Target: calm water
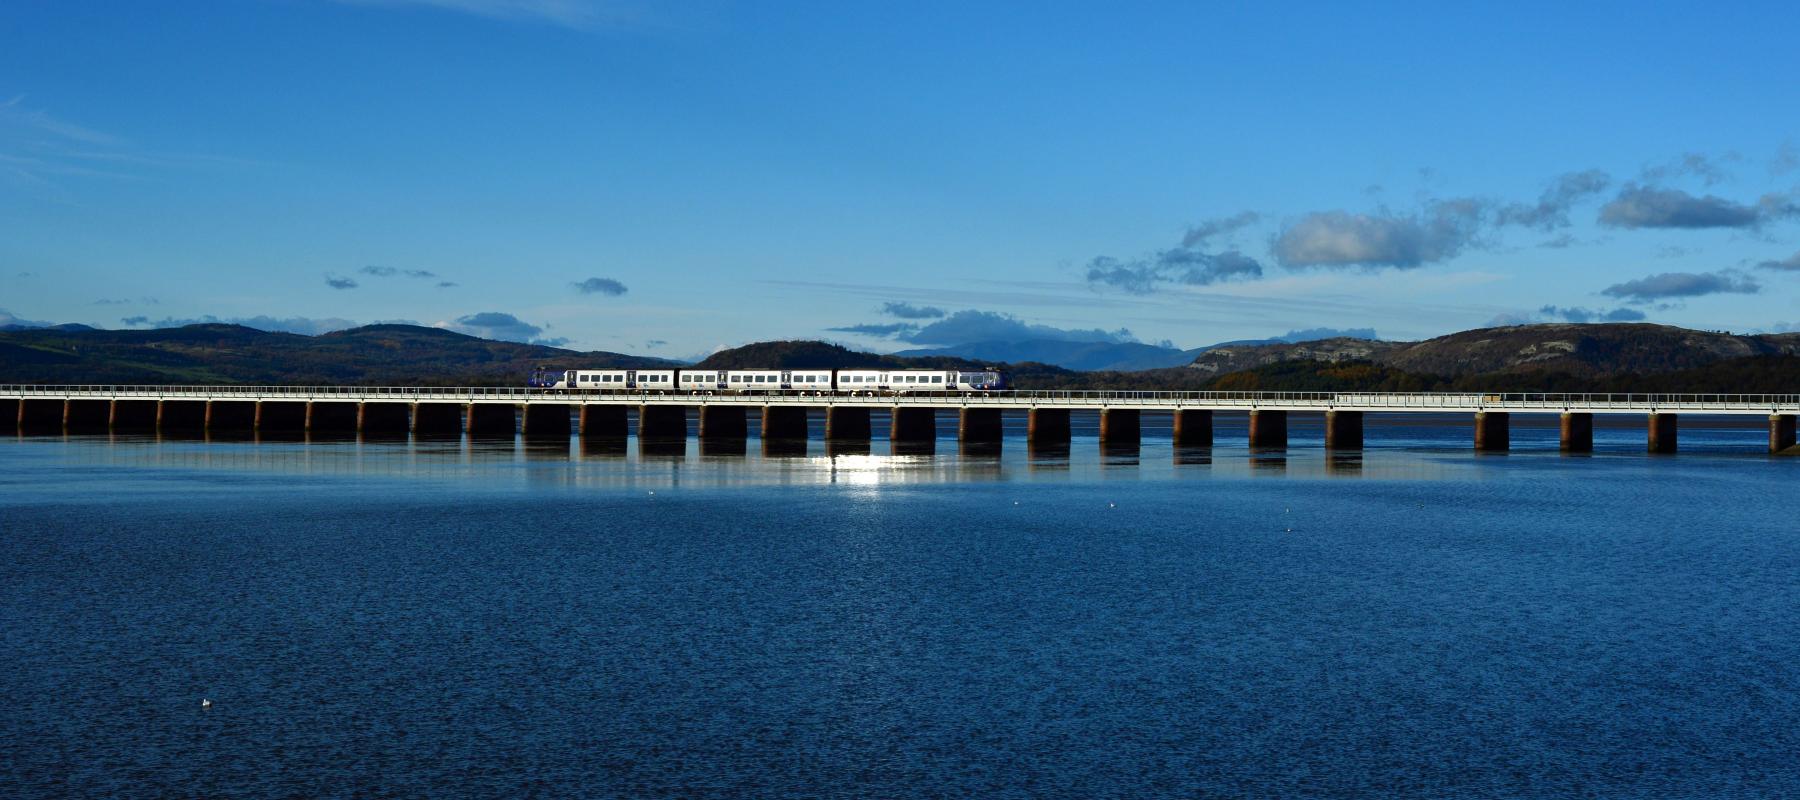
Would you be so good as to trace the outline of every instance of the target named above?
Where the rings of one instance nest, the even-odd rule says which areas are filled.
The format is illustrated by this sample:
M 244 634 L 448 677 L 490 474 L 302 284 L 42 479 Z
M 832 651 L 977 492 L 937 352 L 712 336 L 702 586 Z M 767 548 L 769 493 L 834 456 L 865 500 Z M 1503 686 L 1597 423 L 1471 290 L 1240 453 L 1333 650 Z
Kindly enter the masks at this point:
M 1800 460 L 1767 458 L 1762 427 L 1683 420 L 1681 456 L 1645 457 L 1641 426 L 1601 429 L 1594 457 L 1557 456 L 1554 428 L 1517 425 L 1512 455 L 1470 454 L 1467 425 L 1370 421 L 1367 452 L 1329 458 L 1299 419 L 1287 452 L 1246 453 L 1237 424 L 1221 418 L 1218 449 L 1177 454 L 1151 430 L 1139 450 L 1107 453 L 1080 436 L 1067 454 L 1031 452 L 1017 439 L 985 454 L 891 455 L 881 440 L 866 453 L 766 453 L 754 438 L 741 454 L 558 442 L 221 442 L 67 437 L 0 440 L 0 797 L 592 796 L 597 797 L 1772 797 L 1800 795 L 1800 536 L 1791 506 Z

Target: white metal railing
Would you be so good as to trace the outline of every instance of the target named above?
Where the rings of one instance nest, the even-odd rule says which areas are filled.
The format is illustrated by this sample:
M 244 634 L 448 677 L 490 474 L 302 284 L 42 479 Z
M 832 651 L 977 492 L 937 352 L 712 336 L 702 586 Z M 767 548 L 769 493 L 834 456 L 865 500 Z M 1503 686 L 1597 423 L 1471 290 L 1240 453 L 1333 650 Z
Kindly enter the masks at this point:
M 1575 393 L 1367 392 L 1292 392 L 1117 390 L 1014 390 L 991 392 L 839 392 L 800 390 L 769 390 L 738 392 L 667 390 L 576 390 L 505 387 L 228 386 L 181 385 L 0 385 L 0 399 L 279 399 L 332 401 L 543 402 L 583 404 L 745 404 L 969 406 L 1103 408 L 1118 406 L 1169 409 L 1194 408 L 1318 410 L 1451 411 L 1497 410 L 1615 412 L 1660 410 L 1664 411 L 1800 413 L 1800 394 Z

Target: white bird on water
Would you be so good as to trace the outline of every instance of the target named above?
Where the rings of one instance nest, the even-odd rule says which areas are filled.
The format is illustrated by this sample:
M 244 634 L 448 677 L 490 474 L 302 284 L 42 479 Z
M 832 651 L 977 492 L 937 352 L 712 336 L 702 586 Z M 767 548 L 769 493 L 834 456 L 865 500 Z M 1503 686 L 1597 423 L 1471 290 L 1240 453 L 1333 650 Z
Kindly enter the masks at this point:
M 202 709 L 210 709 L 212 705 L 212 701 L 209 699 L 203 698 L 201 705 Z

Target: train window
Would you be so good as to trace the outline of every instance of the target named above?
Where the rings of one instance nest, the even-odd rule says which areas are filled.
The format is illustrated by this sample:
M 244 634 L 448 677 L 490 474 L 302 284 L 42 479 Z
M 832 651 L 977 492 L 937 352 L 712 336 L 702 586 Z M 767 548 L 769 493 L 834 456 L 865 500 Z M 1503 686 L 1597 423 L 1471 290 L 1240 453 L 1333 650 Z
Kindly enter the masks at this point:
M 931 383 L 943 383 L 944 379 L 942 375 L 931 376 Z

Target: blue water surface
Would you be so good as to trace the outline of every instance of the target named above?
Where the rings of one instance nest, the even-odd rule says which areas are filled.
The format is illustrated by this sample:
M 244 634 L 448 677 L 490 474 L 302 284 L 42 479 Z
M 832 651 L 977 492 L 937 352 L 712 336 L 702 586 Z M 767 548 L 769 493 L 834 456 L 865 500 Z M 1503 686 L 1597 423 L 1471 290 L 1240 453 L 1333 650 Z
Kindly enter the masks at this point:
M 210 442 L 100 437 L 0 438 L 0 794 L 9 797 L 1772 797 L 1800 795 L 1800 533 L 1791 506 L 1800 460 L 1766 457 L 1758 432 L 1740 425 L 1683 431 L 1682 455 L 1644 456 L 1640 430 L 1602 431 L 1596 456 L 1558 456 L 1554 434 L 1515 429 L 1512 455 L 1472 454 L 1466 429 L 1426 425 L 1371 432 L 1368 451 L 1330 456 L 1303 435 L 1286 451 L 1251 453 L 1240 446 L 1181 453 L 1151 436 L 1139 449 L 1103 452 L 1090 438 L 1048 455 L 1009 439 L 999 451 L 963 454 L 947 439 L 930 455 L 892 456 L 879 440 L 866 452 L 765 453 L 755 438 L 740 453 L 567 442 Z

